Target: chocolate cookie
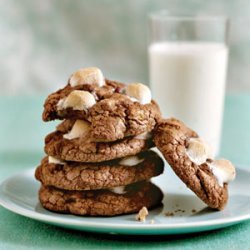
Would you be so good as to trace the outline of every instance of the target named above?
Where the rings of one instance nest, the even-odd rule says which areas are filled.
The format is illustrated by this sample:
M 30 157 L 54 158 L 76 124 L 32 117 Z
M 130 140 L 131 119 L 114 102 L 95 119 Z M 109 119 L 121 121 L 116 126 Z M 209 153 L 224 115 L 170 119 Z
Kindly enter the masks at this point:
M 157 121 L 161 116 L 159 108 L 155 101 L 151 100 L 151 92 L 148 87 L 142 84 L 138 83 L 131 84 L 125 87 L 123 85 L 106 80 L 104 85 L 98 86 L 94 84 L 84 84 L 73 87 L 69 85 L 62 90 L 49 96 L 45 103 L 45 108 L 43 116 L 45 120 L 68 118 L 88 121 L 90 126 L 89 133 L 93 141 L 106 142 L 118 140 L 128 136 L 134 136 L 149 132 L 153 129 Z M 120 94 L 116 92 L 123 92 Z M 99 92 L 102 90 L 101 95 Z
M 86 96 L 88 97 L 92 95 L 95 100 L 92 101 L 97 102 L 102 99 L 107 98 L 111 96 L 115 93 L 119 93 L 122 92 L 125 86 L 124 84 L 106 79 L 104 85 L 100 86 L 96 84 L 81 84 L 73 86 L 69 83 L 63 88 L 49 95 L 45 101 L 44 106 L 44 110 L 41 118 L 45 121 L 50 121 L 56 119 L 83 119 L 87 118 L 88 114 L 87 109 L 74 109 L 74 107 L 64 107 L 60 101 L 65 99 L 74 91 L 85 91 L 91 94 Z
M 156 102 L 151 99 L 149 103 L 143 104 L 139 102 L 135 101 L 130 97 L 124 94 L 114 94 L 109 98 L 105 99 L 97 103 L 89 109 L 89 113 L 88 120 L 90 123 L 90 135 L 93 139 L 93 141 L 113 141 L 121 139 L 128 136 L 134 136 L 145 133 L 150 132 L 154 127 L 158 119 L 160 119 L 161 115 L 159 108 Z
M 201 138 L 198 137 L 197 133 L 192 130 L 180 121 L 172 118 L 172 119 L 161 120 L 155 129 L 153 135 L 153 139 L 157 147 L 162 153 L 174 171 L 187 186 L 189 188 L 202 200 L 210 207 L 221 210 L 225 207 L 228 199 L 228 182 L 234 179 L 235 175 L 235 170 L 232 164 L 228 161 L 223 159 L 221 160 L 214 160 L 210 159 L 209 148 L 207 144 L 203 142 Z
M 143 207 L 152 208 L 160 204 L 163 197 L 161 190 L 150 182 L 140 182 L 125 187 L 125 193 L 121 194 L 118 194 L 109 190 L 100 190 L 78 191 L 67 191 L 49 187 L 42 186 L 39 192 L 39 198 L 43 207 L 49 210 L 61 213 L 68 213 L 77 215 L 100 216 L 111 216 L 132 213 L 138 212 Z
M 92 142 L 90 139 L 89 134 L 86 129 L 83 135 L 78 135 L 84 131 L 83 125 L 79 130 L 79 127 L 75 126 L 77 128 L 66 135 L 63 131 L 63 126 L 60 126 L 58 131 L 53 132 L 46 136 L 45 141 L 45 151 L 47 154 L 56 158 L 68 161 L 87 162 L 98 162 L 111 160 L 137 154 L 142 151 L 149 149 L 153 144 L 151 140 L 147 139 L 132 137 L 128 137 L 124 139 L 118 141 L 112 142 Z
M 103 189 L 126 185 L 140 181 L 146 180 L 159 175 L 163 172 L 163 168 L 164 164 L 162 159 L 153 151 L 147 151 L 137 155 L 121 159 L 117 159 L 109 162 L 95 163 L 96 164 L 87 163 L 65 162 L 53 163 L 49 163 L 51 158 L 45 157 L 42 161 L 40 166 L 36 170 L 35 175 L 37 180 L 41 181 L 44 186 L 52 186 L 63 189 L 70 190 L 80 190 Z
M 89 114 L 86 123 L 88 127 L 88 135 L 90 140 L 96 142 L 109 142 L 118 140 L 130 136 L 136 136 L 147 139 L 147 138 L 152 137 L 150 133 L 161 116 L 158 105 L 153 101 L 148 104 L 143 105 L 137 102 L 133 102 L 128 96 L 119 94 L 115 94 L 110 98 L 104 99 L 96 104 L 89 110 Z M 65 120 L 60 124 L 58 125 L 58 129 L 65 133 L 71 130 L 76 120 Z

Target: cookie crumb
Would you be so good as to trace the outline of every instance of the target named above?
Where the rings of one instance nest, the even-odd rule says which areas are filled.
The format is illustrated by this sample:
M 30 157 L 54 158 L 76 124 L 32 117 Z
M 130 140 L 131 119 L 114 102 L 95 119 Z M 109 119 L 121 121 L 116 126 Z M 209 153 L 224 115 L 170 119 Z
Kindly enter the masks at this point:
M 174 211 L 175 213 L 180 212 L 185 213 L 186 211 L 181 209 L 177 209 Z
M 152 219 L 150 222 L 150 224 L 154 224 L 156 222 Z
M 192 213 L 196 213 L 197 211 L 194 209 L 192 209 Z
M 174 213 L 172 212 L 165 212 L 165 216 L 174 216 Z
M 136 220 L 143 222 L 145 222 L 146 218 L 148 215 L 149 214 L 147 208 L 146 207 L 142 207 L 142 208 L 138 213 L 136 216 Z

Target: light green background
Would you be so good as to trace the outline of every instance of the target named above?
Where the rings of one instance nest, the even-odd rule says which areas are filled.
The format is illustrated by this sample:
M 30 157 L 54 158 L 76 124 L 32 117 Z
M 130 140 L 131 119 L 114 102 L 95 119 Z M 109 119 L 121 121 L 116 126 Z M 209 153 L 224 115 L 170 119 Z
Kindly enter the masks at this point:
M 244 250 L 250 248 L 250 243 L 249 239 L 250 231 L 250 221 L 246 222 L 220 230 L 198 234 L 178 236 L 143 237 L 128 237 L 109 235 L 92 234 L 67 230 L 48 225 L 31 220 L 12 213 L 0 207 L 0 250 L 33 249 L 151 249 L 207 249 L 235 249 Z M 0 115 L 1 119 L 0 128 L 0 181 L 6 177 L 18 171 L 37 166 L 43 154 L 43 140 L 45 135 L 54 128 L 55 123 L 50 123 L 46 124 L 41 122 L 41 118 L 42 106 L 44 97 L 40 96 L 29 97 L 0 97 Z M 243 165 L 250 168 L 250 134 L 249 130 L 250 118 L 250 95 L 233 95 L 226 98 L 225 114 L 221 155 L 231 160 L 235 163 Z

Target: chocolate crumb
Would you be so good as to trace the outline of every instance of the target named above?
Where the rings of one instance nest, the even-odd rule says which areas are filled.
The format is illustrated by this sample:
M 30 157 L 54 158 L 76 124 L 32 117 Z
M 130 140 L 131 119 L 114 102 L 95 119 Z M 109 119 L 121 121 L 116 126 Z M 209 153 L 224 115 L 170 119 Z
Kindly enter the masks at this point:
M 186 211 L 181 209 L 177 209 L 174 211 L 175 213 L 180 212 L 184 213 Z
M 165 212 L 165 216 L 174 216 L 174 213 L 172 212 Z

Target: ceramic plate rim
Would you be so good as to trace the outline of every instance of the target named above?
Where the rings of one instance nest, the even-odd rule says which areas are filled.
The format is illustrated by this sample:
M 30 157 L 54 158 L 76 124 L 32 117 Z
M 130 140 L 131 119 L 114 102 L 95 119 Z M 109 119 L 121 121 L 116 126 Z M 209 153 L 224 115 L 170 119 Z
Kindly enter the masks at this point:
M 0 205 L 6 209 L 12 212 L 35 220 L 44 222 L 49 223 L 53 223 L 64 226 L 66 225 L 73 226 L 84 226 L 85 228 L 89 227 L 91 228 L 96 227 L 104 229 L 110 229 L 111 225 L 103 222 L 87 221 L 78 221 L 74 218 L 58 218 L 51 215 L 45 214 L 41 214 L 35 211 L 29 210 L 19 206 L 10 200 L 6 200 L 7 196 L 2 192 L 2 187 L 12 179 L 32 173 L 36 170 L 33 168 L 21 171 L 8 177 L 0 183 Z M 203 227 L 221 225 L 230 225 L 238 222 L 242 222 L 246 220 L 250 219 L 250 213 L 243 215 L 235 216 L 232 218 L 224 218 L 214 219 L 207 221 L 187 222 L 183 223 L 169 224 L 123 224 L 112 224 L 112 228 L 117 229 L 156 229 L 160 230 L 176 229 L 185 229 L 199 227 Z M 241 171 L 245 171 L 250 173 L 250 171 L 242 166 L 237 165 L 237 169 Z

